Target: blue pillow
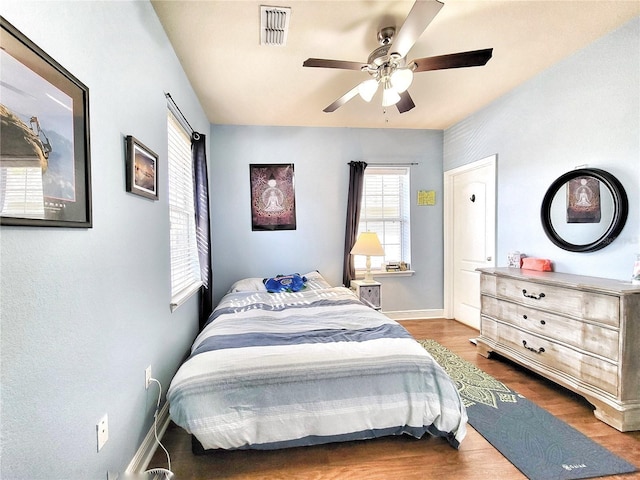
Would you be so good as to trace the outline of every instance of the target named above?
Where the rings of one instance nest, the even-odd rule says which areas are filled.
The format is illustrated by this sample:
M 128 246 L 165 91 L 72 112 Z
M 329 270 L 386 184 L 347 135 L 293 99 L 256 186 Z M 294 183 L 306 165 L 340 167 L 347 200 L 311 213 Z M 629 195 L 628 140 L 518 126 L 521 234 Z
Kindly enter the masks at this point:
M 285 275 L 281 275 L 271 278 L 265 278 L 263 281 L 267 290 L 269 293 L 292 292 L 297 292 L 307 287 L 306 286 L 307 278 L 296 273 L 297 274 Z

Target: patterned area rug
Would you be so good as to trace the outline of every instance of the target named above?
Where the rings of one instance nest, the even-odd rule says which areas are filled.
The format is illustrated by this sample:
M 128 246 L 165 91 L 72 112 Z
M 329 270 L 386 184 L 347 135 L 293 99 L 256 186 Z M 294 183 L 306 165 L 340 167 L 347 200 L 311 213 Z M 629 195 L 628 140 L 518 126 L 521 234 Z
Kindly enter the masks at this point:
M 485 438 L 526 476 L 532 480 L 574 480 L 634 472 L 636 467 L 610 452 L 567 424 L 536 405 L 494 378 L 463 359 L 433 340 L 418 341 L 447 372 L 455 382 L 467 410 L 470 425 Z

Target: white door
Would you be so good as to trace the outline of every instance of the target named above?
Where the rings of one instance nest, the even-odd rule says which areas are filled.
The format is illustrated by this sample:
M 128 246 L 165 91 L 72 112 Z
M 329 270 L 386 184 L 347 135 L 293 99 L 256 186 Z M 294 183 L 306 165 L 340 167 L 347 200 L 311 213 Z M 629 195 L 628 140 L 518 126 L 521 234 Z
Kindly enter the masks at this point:
M 455 319 L 476 329 L 480 329 L 480 292 L 479 275 L 476 268 L 495 266 L 495 235 L 496 187 L 495 183 L 496 155 L 456 169 L 445 172 L 445 316 Z

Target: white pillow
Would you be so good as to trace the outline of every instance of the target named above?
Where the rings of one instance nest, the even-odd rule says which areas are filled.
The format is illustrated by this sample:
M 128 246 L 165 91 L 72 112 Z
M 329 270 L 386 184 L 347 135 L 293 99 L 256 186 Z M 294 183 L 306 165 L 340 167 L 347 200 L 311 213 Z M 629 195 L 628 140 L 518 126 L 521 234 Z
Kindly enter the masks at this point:
M 307 289 L 321 289 L 332 288 L 332 287 L 321 274 L 317 271 L 313 271 L 304 275 L 307 279 L 306 285 Z
M 266 291 L 266 288 L 263 282 L 262 278 L 255 277 L 251 278 L 247 278 L 236 281 L 226 293 L 250 292 L 261 291 Z

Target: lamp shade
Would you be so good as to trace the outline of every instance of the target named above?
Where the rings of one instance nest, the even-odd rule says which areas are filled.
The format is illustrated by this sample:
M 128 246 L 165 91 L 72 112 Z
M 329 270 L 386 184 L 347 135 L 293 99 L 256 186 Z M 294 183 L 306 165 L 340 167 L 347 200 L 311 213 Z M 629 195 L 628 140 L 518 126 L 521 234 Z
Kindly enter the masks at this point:
M 393 105 L 398 103 L 401 98 L 397 91 L 393 87 L 389 81 L 386 81 L 384 87 L 383 93 L 382 106 L 385 107 Z
M 350 252 L 350 254 L 354 255 L 377 256 L 384 256 L 384 251 L 376 233 L 374 232 L 362 232 L 359 236 L 356 242 Z
M 391 83 L 396 91 L 399 93 L 406 91 L 411 84 L 413 79 L 413 70 L 406 68 L 397 68 L 391 75 Z
M 376 92 L 378 88 L 378 84 L 377 80 L 373 79 L 369 79 L 361 83 L 358 87 L 358 92 L 365 101 L 370 102 Z

